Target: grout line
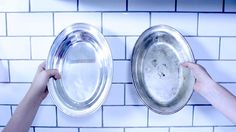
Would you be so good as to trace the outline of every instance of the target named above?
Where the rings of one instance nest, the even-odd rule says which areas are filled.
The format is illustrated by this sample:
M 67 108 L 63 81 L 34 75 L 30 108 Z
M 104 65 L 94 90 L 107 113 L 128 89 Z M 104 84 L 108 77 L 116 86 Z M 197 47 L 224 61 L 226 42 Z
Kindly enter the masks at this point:
M 194 122 L 194 116 L 195 106 L 193 106 L 192 115 L 192 127 L 194 124 L 193 125 Z
M 149 127 L 149 121 L 150 111 L 148 107 L 147 108 L 147 127 Z
M 8 35 L 7 37 L 57 37 L 54 35 L 9 35 L 11 36 Z M 1 37 L 5 37 L 7 36 L 0 36 Z
M 29 40 L 30 38 L 29 42 L 30 40 L 30 60 L 32 60 L 32 38 L 30 36 Z
M 103 32 L 103 13 L 101 13 L 101 32 L 103 35 L 104 30 Z
M 152 11 L 145 11 L 134 10 L 130 11 L 79 11 L 80 12 L 83 13 L 102 13 L 100 12 L 105 13 L 146 13 L 150 12 L 155 13 L 202 13 L 213 14 L 217 13 L 224 14 L 235 14 L 236 12 L 234 11 L 229 12 L 215 11 L 210 11 L 212 12 L 206 11 L 154 11 L 156 10 Z M 34 11 L 30 12 L 22 11 L 9 11 L 6 13 L 78 13 L 78 12 L 78 11 Z M 0 13 L 5 13 L 7 12 L 0 11 Z
M 175 0 L 175 12 L 177 12 L 177 0 Z
M 127 86 L 126 88 L 127 84 L 123 84 L 124 86 L 123 90 L 124 88 L 124 104 L 126 107 L 126 94 Z
M 112 82 L 112 84 L 132 84 L 132 82 Z
M 13 116 L 13 110 L 11 104 L 10 106 L 11 116 Z
M 125 59 L 127 59 L 127 37 L 125 37 Z
M 9 35 L 11 36 L 8 35 L 7 37 L 56 37 L 56 35 Z M 183 37 L 210 37 L 208 38 L 215 37 L 226 37 L 224 38 L 228 37 L 233 38 L 231 37 L 236 37 L 236 35 L 234 36 L 218 36 L 210 35 L 212 36 L 202 35 L 199 36 L 195 35 L 183 35 Z M 139 35 L 104 35 L 104 37 L 139 37 Z M 5 35 L 0 35 L 0 37 L 6 37 Z
M 123 126 L 115 126 L 109 127 L 111 126 L 103 127 L 94 127 L 86 126 L 82 127 L 70 126 L 62 126 L 58 127 L 52 126 L 31 126 L 31 128 L 35 128 L 33 127 L 38 128 L 78 128 L 76 129 L 83 128 L 116 128 L 114 129 L 119 128 L 125 129 L 128 128 L 146 128 L 148 127 L 140 126 L 134 126 L 136 127 L 129 126 L 131 127 Z M 147 128 L 165 128 L 170 129 L 170 127 L 175 128 L 192 128 L 192 126 L 152 126 Z M 209 128 L 218 127 L 235 127 L 235 125 L 223 125 L 211 126 L 207 125 L 205 126 L 196 126 L 193 128 L 198 128 L 205 127 Z M 0 125 L 0 127 L 5 127 L 4 125 Z
M 131 59 L 113 59 L 113 61 L 131 61 Z
M 223 14 L 225 11 L 225 0 L 223 0 L 222 9 Z
M 55 35 L 55 17 L 53 16 L 55 16 L 53 12 L 52 14 L 52 18 L 53 24 L 52 22 L 53 26 L 53 35 Z
M 57 107 L 55 105 L 55 109 L 56 119 L 56 127 L 58 127 L 58 116 Z
M 126 12 L 128 12 L 128 0 L 126 0 Z
M 3 60 L 16 61 L 44 61 L 46 59 L 31 59 L 33 60 L 29 59 L 0 59 Z
M 151 12 L 149 12 L 149 27 L 151 27 L 151 20 L 152 16 L 151 18 Z
M 10 84 L 11 80 L 11 75 L 10 72 L 11 74 L 10 69 L 10 62 L 11 61 L 7 60 L 8 66 L 8 81 Z
M 77 11 L 79 11 L 79 2 L 80 4 L 79 0 L 77 0 Z
M 105 107 L 118 106 L 139 106 L 137 107 L 145 106 L 145 104 L 140 104 L 126 105 L 128 104 L 124 105 L 111 105 L 107 104 L 109 105 L 104 104 L 103 106 Z M 202 107 L 209 106 L 213 106 L 210 104 L 186 104 L 186 106 L 198 106 Z M 19 104 L 0 104 L 0 106 L 6 106 L 13 105 L 11 106 L 16 106 Z M 55 107 L 55 105 L 53 104 L 42 104 L 39 106 L 51 106 Z M 226 84 L 228 84 L 227 82 Z
M 29 0 L 29 12 L 31 12 L 31 0 Z
M 8 26 L 7 21 L 8 23 L 7 18 L 7 13 L 5 13 L 5 21 L 6 33 L 5 31 L 6 35 L 7 37 L 8 35 Z
M 219 47 L 218 60 L 222 59 L 221 58 L 221 37 L 219 37 Z
M 104 106 L 102 104 L 101 109 L 101 124 L 103 128 L 104 126 Z
M 197 36 L 200 34 L 198 33 L 199 31 L 199 13 L 197 13 Z

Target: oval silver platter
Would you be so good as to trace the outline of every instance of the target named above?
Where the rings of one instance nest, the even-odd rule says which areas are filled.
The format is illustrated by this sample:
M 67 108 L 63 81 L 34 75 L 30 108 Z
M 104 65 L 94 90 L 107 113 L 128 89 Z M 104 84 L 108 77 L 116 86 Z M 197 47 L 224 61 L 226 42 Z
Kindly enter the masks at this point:
M 61 75 L 61 79 L 57 80 L 52 78 L 49 80 L 48 87 L 49 92 L 54 102 L 59 109 L 66 114 L 72 116 L 83 116 L 93 112 L 97 110 L 102 104 L 106 98 L 108 94 L 112 82 L 113 70 L 113 66 L 111 53 L 107 42 L 102 34 L 94 27 L 90 25 L 82 23 L 77 23 L 79 24 L 74 24 L 64 29 L 55 39 L 49 53 L 47 61 L 47 69 L 58 69 Z
M 154 26 L 144 31 L 138 39 L 133 50 L 131 61 L 131 66 L 133 82 L 138 93 L 144 103 L 152 110 L 160 114 L 171 114 L 176 112 L 183 108 L 190 98 L 193 91 L 193 87 L 195 80 L 192 74 L 188 69 L 184 68 L 180 65 L 183 62 L 194 62 L 194 58 L 191 50 L 187 42 L 180 33 L 173 28 L 169 26 L 165 25 L 157 25 L 159 26 Z

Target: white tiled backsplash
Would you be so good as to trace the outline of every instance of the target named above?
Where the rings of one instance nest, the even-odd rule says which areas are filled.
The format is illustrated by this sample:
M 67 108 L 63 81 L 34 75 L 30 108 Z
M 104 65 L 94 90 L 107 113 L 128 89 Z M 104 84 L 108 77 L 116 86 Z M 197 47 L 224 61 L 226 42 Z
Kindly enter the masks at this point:
M 151 26 L 159 24 L 164 24 L 172 26 L 181 32 L 188 41 L 194 53 L 197 63 L 201 64 L 207 69 L 214 79 L 226 87 L 236 95 L 236 0 L 0 0 L 0 130 L 4 127 L 14 111 L 17 105 L 28 90 L 38 65 L 40 63 L 47 58 L 48 51 L 55 37 L 62 29 L 71 24 L 81 22 L 92 24 L 98 28 L 104 35 L 109 43 L 112 52 L 114 63 L 114 75 L 112 87 L 107 100 L 101 108 L 91 115 L 80 118 L 73 118 L 64 114 L 57 109 L 49 97 L 41 105 L 30 130 L 32 132 L 49 132 L 53 131 L 64 132 L 236 132 L 236 126 L 227 119 L 219 112 L 212 107 L 207 101 L 196 93 L 194 93 L 187 105 L 180 111 L 172 115 L 160 115 L 153 112 L 142 103 L 137 95 L 132 83 L 130 67 L 130 60 L 133 47 L 138 37 L 143 31 Z

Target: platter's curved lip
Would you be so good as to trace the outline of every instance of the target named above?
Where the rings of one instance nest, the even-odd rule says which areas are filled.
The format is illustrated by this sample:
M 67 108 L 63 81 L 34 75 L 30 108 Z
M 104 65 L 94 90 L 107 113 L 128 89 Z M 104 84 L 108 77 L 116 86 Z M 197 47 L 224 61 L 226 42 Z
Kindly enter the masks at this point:
M 142 75 L 140 75 L 140 71 L 137 71 L 138 67 L 140 67 L 140 60 L 139 62 L 136 60 L 140 59 L 138 57 L 142 49 L 140 47 L 144 44 L 143 42 L 152 34 L 160 32 L 164 32 L 176 38 L 183 47 L 182 47 L 185 52 L 185 59 L 180 63 L 185 62 L 195 62 L 194 56 L 192 51 L 188 43 L 184 37 L 175 29 L 167 25 L 158 25 L 151 27 L 146 30 L 141 34 L 136 42 L 132 53 L 131 62 L 131 71 L 132 75 L 133 83 L 138 94 L 141 99 L 142 102 L 153 111 L 159 114 L 164 114 L 164 115 L 168 114 L 172 114 L 177 112 L 183 108 L 187 103 L 190 99 L 193 93 L 193 86 L 195 82 L 195 79 L 192 73 L 187 68 L 186 70 L 190 72 L 189 78 L 190 84 L 188 87 L 188 94 L 186 98 L 182 101 L 180 105 L 178 103 L 178 107 L 172 106 L 162 106 L 149 97 L 143 94 L 143 92 L 139 89 L 146 89 L 140 86 L 140 80 L 137 79 Z M 153 101 L 151 105 L 150 100 Z
M 56 80 L 52 78 L 49 79 L 48 86 L 48 90 L 51 97 L 54 103 L 61 111 L 70 116 L 77 117 L 84 116 L 92 113 L 99 109 L 100 107 L 104 102 L 107 97 L 108 93 L 109 93 L 112 82 L 113 74 L 113 65 L 111 51 L 109 46 L 105 38 L 99 30 L 95 27 L 91 25 L 84 23 L 76 23 L 67 27 L 60 32 L 54 40 L 54 41 L 50 49 L 47 59 L 46 65 L 46 69 L 58 69 L 58 67 L 62 67 L 58 64 L 55 62 L 61 57 L 56 56 L 58 52 L 60 46 L 62 46 L 63 42 L 71 38 L 67 36 L 72 34 L 72 35 L 76 32 L 82 32 L 91 35 L 96 43 L 97 41 L 97 46 L 102 54 L 100 53 L 98 54 L 102 61 L 103 68 L 105 72 L 102 78 L 103 78 L 102 83 L 104 84 L 102 90 L 98 96 L 97 98 L 91 100 L 94 100 L 92 106 L 90 103 L 86 108 L 80 109 L 74 109 L 73 106 L 68 106 L 65 101 L 64 103 L 59 97 L 58 93 L 56 92 L 57 86 L 56 84 L 60 81 L 62 81 L 62 79 Z M 72 41 L 68 41 L 69 44 Z M 95 88 L 99 90 L 99 87 Z M 60 69 L 59 72 L 61 73 Z M 65 51 L 60 51 L 63 52 Z M 59 93 L 62 94 L 64 93 Z

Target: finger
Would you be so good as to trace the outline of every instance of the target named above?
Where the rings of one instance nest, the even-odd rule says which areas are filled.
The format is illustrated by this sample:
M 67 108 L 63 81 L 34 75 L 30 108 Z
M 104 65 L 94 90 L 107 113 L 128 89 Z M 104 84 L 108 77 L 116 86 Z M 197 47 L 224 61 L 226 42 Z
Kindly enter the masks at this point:
M 38 73 L 44 70 L 45 70 L 46 65 L 46 61 L 42 62 L 41 64 L 39 64 L 37 72 Z
M 183 66 L 191 70 L 193 73 L 196 79 L 205 78 L 203 77 L 209 76 L 207 77 L 212 78 L 210 76 L 204 67 L 198 64 L 193 63 L 189 62 L 185 62 L 181 64 Z
M 199 72 L 199 67 L 200 69 L 199 65 L 189 62 L 188 62 L 181 63 L 182 66 L 189 69 L 195 73 L 197 73 L 198 70 Z
M 53 69 L 49 69 L 44 71 L 47 73 L 47 77 L 49 78 L 54 77 L 56 79 L 60 79 L 61 77 L 58 71 L 59 70 Z
M 194 65 L 196 65 L 196 64 L 189 62 L 184 62 L 180 64 L 185 67 L 190 69 L 194 69 Z

